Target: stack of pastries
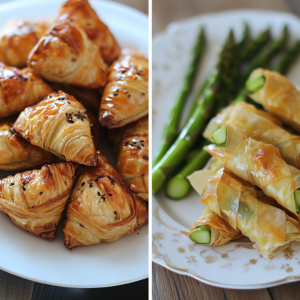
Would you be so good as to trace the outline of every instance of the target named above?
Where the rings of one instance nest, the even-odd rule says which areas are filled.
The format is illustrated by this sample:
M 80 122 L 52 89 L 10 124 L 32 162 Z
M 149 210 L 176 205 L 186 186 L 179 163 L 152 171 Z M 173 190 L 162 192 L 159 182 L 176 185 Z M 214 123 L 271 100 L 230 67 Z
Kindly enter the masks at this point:
M 123 236 L 136 231 L 148 221 L 148 59 L 135 50 L 122 49 L 109 29 L 100 19 L 87 0 L 67 0 L 61 7 L 50 23 L 46 21 L 34 22 L 22 20 L 13 20 L 7 23 L 0 32 L 0 169 L 16 172 L 14 176 L 9 176 L 0 180 L 0 209 L 11 222 L 23 229 L 47 240 L 52 240 L 55 236 L 59 221 L 66 215 L 63 228 L 65 246 L 71 250 L 76 246 L 97 244 L 101 242 L 112 242 Z M 102 152 L 96 148 L 110 140 L 115 143 L 117 163 L 116 169 L 110 164 Z
M 203 136 L 214 143 L 203 148 L 211 155 L 212 159 L 205 170 L 194 172 L 189 178 L 192 185 L 201 196 L 200 202 L 206 207 L 189 232 L 183 232 L 196 242 L 211 245 L 223 245 L 232 240 L 244 236 L 248 237 L 262 256 L 269 258 L 276 257 L 275 250 L 279 247 L 293 241 L 300 241 L 300 131 L 300 93 L 290 81 L 278 73 L 267 70 L 257 69 L 251 75 L 246 85 L 251 98 L 256 102 L 262 105 L 265 110 L 259 109 L 249 103 L 241 103 L 227 107 L 209 122 Z

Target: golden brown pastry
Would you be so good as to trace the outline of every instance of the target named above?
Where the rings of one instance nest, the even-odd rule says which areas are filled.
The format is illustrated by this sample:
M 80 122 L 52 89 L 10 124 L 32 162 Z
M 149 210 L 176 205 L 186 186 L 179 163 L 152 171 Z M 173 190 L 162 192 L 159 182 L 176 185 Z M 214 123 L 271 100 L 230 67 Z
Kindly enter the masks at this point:
M 263 79 L 263 84 L 258 90 L 248 95 L 255 101 L 261 104 L 268 111 L 280 118 L 282 121 L 295 129 L 300 133 L 300 92 L 296 88 L 287 78 L 276 72 L 274 72 L 264 69 L 255 69 L 251 74 L 248 82 L 254 79 L 259 78 Z
M 107 67 L 100 54 L 97 48 L 88 38 L 84 31 L 77 26 L 73 22 L 61 21 L 53 26 L 51 30 L 42 37 L 29 55 L 28 60 L 28 66 L 47 80 L 54 82 L 58 82 L 66 84 L 70 84 L 81 87 L 94 88 L 102 88 L 106 83 L 107 71 Z
M 5 170 L 12 170 L 29 169 L 41 167 L 42 165 L 47 164 L 54 162 L 55 156 L 48 152 L 38 147 L 34 146 L 29 143 L 24 139 L 15 134 L 12 128 L 13 123 L 11 119 L 11 121 L 0 121 L 0 169 Z
M 99 148 L 100 144 L 100 139 L 104 134 L 104 128 L 101 126 L 100 125 L 98 121 L 97 116 L 93 113 L 91 111 L 87 110 L 89 119 L 90 119 L 91 125 L 91 132 L 93 140 L 95 147 L 95 148 Z
M 49 84 L 55 92 L 60 90 L 75 97 L 76 99 L 84 105 L 84 107 L 90 110 L 96 114 L 98 114 L 101 98 L 101 91 L 96 89 L 94 89 L 82 88 L 70 85 L 66 85 L 58 83 L 52 83 L 54 82 L 50 83 Z M 97 119 L 97 123 L 99 123 L 98 121 Z
M 14 176 L 10 176 L 4 179 L 0 180 L 0 210 L 15 224 L 21 228 L 29 232 L 46 239 L 51 240 L 55 237 L 58 223 L 62 216 L 62 212 L 71 193 L 75 178 L 76 165 L 70 163 L 60 163 L 51 165 L 45 165 L 39 170 L 27 171 L 23 173 L 18 173 Z
M 91 41 L 96 45 L 105 61 L 109 64 L 116 60 L 120 54 L 120 48 L 113 36 L 106 25 L 101 21 L 87 0 L 67 0 L 62 6 L 58 14 L 58 20 L 69 20 L 79 25 L 85 32 Z
M 35 106 L 26 108 L 20 115 L 14 124 L 13 129 L 32 144 L 44 149 L 67 161 L 73 161 L 87 165 L 96 165 L 96 153 L 91 134 L 90 123 L 87 113 L 83 106 L 72 96 L 60 91 L 59 93 L 53 93 L 47 96 L 45 99 Z
M 97 167 L 84 167 L 81 172 L 77 181 L 73 189 L 67 211 L 67 220 L 65 221 L 63 229 L 65 246 L 70 249 L 80 245 L 90 245 L 102 242 L 112 242 L 124 235 L 134 232 L 142 225 L 148 221 L 148 217 L 147 208 L 138 197 L 134 196 L 111 165 L 107 161 L 103 154 L 97 152 Z
M 6 23 L 0 32 L 0 61 L 10 66 L 21 68 L 26 67 L 27 58 L 30 52 L 35 45 L 45 32 L 49 25 L 47 21 L 31 22 L 17 19 L 13 19 Z
M 5 66 L 4 64 L 0 63 L 0 117 L 9 116 L 21 112 L 25 108 L 35 104 L 42 100 L 45 96 L 52 92 L 52 89 L 36 74 L 30 69 L 26 68 L 22 70 L 12 67 Z
M 108 83 L 104 90 L 99 111 L 99 121 L 102 126 L 110 128 L 120 127 L 137 120 L 148 114 L 148 60 L 141 54 L 135 51 L 124 49 L 121 56 L 109 69 Z
M 117 137 L 116 138 L 118 146 L 117 170 L 121 177 L 129 187 L 133 193 L 142 198 L 143 200 L 148 201 L 148 155 L 149 157 L 148 148 L 148 116 L 147 116 L 134 123 L 127 125 L 125 130 L 122 135 L 121 140 Z
M 195 222 L 191 228 L 190 232 L 184 231 L 180 231 L 190 238 L 195 242 L 206 244 L 210 246 L 218 246 L 223 245 L 227 243 L 232 240 L 240 238 L 243 236 L 240 230 L 233 229 L 228 222 L 219 216 L 210 209 L 206 207 L 200 216 Z M 201 226 L 210 231 L 210 242 L 201 242 L 197 241 L 191 234 L 194 229 L 201 228 Z

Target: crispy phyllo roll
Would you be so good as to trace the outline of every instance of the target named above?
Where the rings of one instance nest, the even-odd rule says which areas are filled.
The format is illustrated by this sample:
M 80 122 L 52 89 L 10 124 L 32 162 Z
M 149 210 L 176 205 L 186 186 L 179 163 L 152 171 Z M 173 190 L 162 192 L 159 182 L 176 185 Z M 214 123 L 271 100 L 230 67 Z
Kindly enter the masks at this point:
M 5 170 L 20 170 L 25 168 L 30 169 L 41 167 L 42 165 L 47 164 L 54 162 L 55 156 L 52 154 L 36 146 L 30 144 L 26 140 L 15 134 L 15 133 L 12 129 L 13 121 L 5 121 L 0 123 L 0 169 Z
M 17 19 L 13 19 L 6 23 L 0 32 L 0 61 L 7 65 L 22 68 L 26 66 L 27 59 L 30 52 L 39 40 L 43 35 L 47 29 L 49 25 L 47 21 L 31 22 Z
M 6 66 L 0 62 L 0 117 L 10 116 L 20 112 L 27 107 L 35 104 L 42 100 L 45 96 L 52 92 L 52 90 L 38 75 L 34 73 L 31 69 L 27 68 L 20 70 L 16 68 Z
M 255 101 L 263 105 L 266 110 L 269 111 L 280 118 L 283 122 L 300 131 L 300 93 L 290 81 L 279 73 L 261 69 L 257 69 L 252 72 L 249 79 L 246 84 L 250 97 Z
M 205 244 L 215 246 L 223 245 L 227 243 L 232 240 L 240 238 L 243 236 L 240 230 L 236 230 L 231 227 L 228 222 L 208 208 L 205 208 L 200 216 L 196 221 L 192 227 L 191 226 L 190 232 L 181 231 L 186 235 L 194 242 L 200 244 Z
M 203 148 L 218 160 L 224 163 L 226 169 L 233 173 L 237 176 L 250 183 L 257 186 L 268 196 L 273 198 L 282 206 L 299 218 L 300 210 L 300 170 L 286 163 L 281 157 L 278 149 L 272 145 L 263 143 L 247 137 L 242 133 L 229 125 L 227 125 L 215 131 L 212 135 L 212 140 L 214 144 Z
M 97 48 L 88 38 L 85 32 L 79 26 L 72 22 L 66 21 L 55 23 L 51 30 L 42 37 L 30 53 L 28 59 L 28 66 L 48 81 L 69 84 L 81 87 L 94 88 L 102 88 L 106 83 L 107 71 L 107 67 L 100 54 Z
M 91 134 L 90 122 L 84 107 L 72 96 L 60 91 L 59 93 L 50 93 L 45 99 L 35 106 L 26 108 L 20 115 L 14 124 L 13 129 L 32 144 L 44 149 L 67 161 L 72 161 L 87 165 L 96 165 L 96 153 Z
M 115 170 L 107 161 L 103 154 L 97 152 L 97 166 L 93 167 L 84 167 L 81 172 L 73 190 L 67 210 L 67 219 L 64 224 L 64 236 L 65 246 L 70 249 L 80 245 L 88 245 L 97 244 L 101 242 L 112 242 L 123 236 L 138 230 L 139 227 L 148 221 L 148 209 L 138 197 L 134 196 Z
M 82 28 L 89 38 L 97 47 L 105 61 L 109 64 L 118 58 L 120 52 L 120 48 L 109 29 L 100 19 L 87 0 L 67 0 L 61 7 L 58 14 L 57 19 L 60 20 L 70 20 L 78 25 Z
M 108 83 L 103 92 L 99 113 L 99 121 L 102 126 L 110 128 L 120 127 L 137 120 L 148 114 L 148 60 L 141 54 L 135 51 L 124 49 L 121 56 L 109 69 Z
M 59 220 L 61 219 L 64 208 L 71 193 L 75 178 L 76 165 L 69 163 L 57 163 L 59 164 L 45 165 L 39 170 L 27 171 L 23 173 L 18 173 L 14 176 L 10 176 L 4 179 L 0 180 L 0 210 L 5 214 L 8 219 L 21 228 L 29 232 L 46 239 L 51 240 L 55 237 Z
M 278 120 L 266 112 L 256 109 L 253 105 L 241 102 L 235 106 L 232 106 L 225 109 L 210 121 L 204 133 L 204 137 L 210 140 L 212 133 L 222 125 L 230 125 L 247 136 L 259 141 L 269 144 L 271 144 L 278 148 L 283 159 L 289 164 L 297 168 L 300 168 L 300 136 L 294 135 L 290 133 L 278 125 Z
M 200 171 L 190 176 L 191 183 L 198 193 L 202 194 L 200 202 L 205 205 L 220 217 L 227 221 L 233 229 L 240 230 L 243 235 L 248 237 L 254 244 L 255 248 L 266 258 L 271 258 L 277 256 L 274 252 L 277 248 L 292 241 L 300 241 L 300 224 L 294 219 L 288 216 L 284 211 L 280 209 L 261 202 L 253 195 L 252 188 L 244 186 L 224 172 L 224 169 L 220 169 L 215 175 L 209 178 L 205 179 L 205 175 L 199 176 Z
M 138 121 L 128 125 L 121 132 L 121 137 L 115 136 L 116 143 L 118 144 L 117 149 L 118 154 L 117 163 L 117 171 L 133 193 L 142 198 L 143 200 L 148 201 L 148 159 L 149 155 L 148 150 L 148 115 Z M 118 128 L 113 130 L 119 130 Z

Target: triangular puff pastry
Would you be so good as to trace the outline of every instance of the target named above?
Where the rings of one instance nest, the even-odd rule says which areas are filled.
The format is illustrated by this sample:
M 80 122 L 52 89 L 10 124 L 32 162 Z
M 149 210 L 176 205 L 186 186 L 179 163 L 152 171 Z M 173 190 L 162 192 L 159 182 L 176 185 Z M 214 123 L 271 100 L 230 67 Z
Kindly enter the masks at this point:
M 87 165 L 96 165 L 96 153 L 91 134 L 90 122 L 84 107 L 72 96 L 60 91 L 61 92 L 49 94 L 45 99 L 35 106 L 26 108 L 19 116 L 13 126 L 14 131 L 15 131 L 26 139 L 32 144 L 44 149 L 67 161 L 72 161 Z
M 120 127 L 137 120 L 148 114 L 148 60 L 140 53 L 123 48 L 121 57 L 109 67 L 108 83 L 105 88 L 103 93 L 99 111 L 99 121 L 102 126 L 110 128 Z
M 148 162 L 149 158 L 148 147 L 148 116 L 141 119 L 122 128 L 113 129 L 113 131 L 118 131 L 111 134 L 115 134 L 114 141 L 116 145 L 118 155 L 117 162 L 117 171 L 133 193 L 134 193 L 145 201 L 148 201 Z
M 50 240 L 54 238 L 59 220 L 61 219 L 63 210 L 72 190 L 72 187 L 75 180 L 75 176 L 76 166 L 71 163 L 60 163 L 51 165 L 45 165 L 39 170 L 28 171 L 23 173 L 18 173 L 14 176 L 10 176 L 4 179 L 0 180 L 0 210 L 5 213 L 6 217 L 19 227 L 43 238 Z
M 107 161 L 103 154 L 97 153 L 97 167 L 84 167 L 73 189 L 67 211 L 67 219 L 64 224 L 64 238 L 65 246 L 70 249 L 80 245 L 90 245 L 102 242 L 113 242 L 122 236 L 138 230 L 138 227 L 144 224 L 148 221 L 148 209 L 139 198 L 133 195 L 115 170 Z
M 10 66 L 21 68 L 26 66 L 27 60 L 29 54 L 32 49 L 43 35 L 49 26 L 48 21 L 31 22 L 18 19 L 12 19 L 4 25 L 0 32 L 0 61 Z
M 28 59 L 28 66 L 44 78 L 52 82 L 58 82 L 82 87 L 95 88 L 102 88 L 106 83 L 107 71 L 107 67 L 101 56 L 96 46 L 88 38 L 85 32 L 79 26 L 72 22 L 65 21 L 61 21 L 54 24 L 51 30 L 42 37 L 30 53 Z
M 0 169 L 5 170 L 12 170 L 29 169 L 41 167 L 42 165 L 47 164 L 54 162 L 55 156 L 52 154 L 36 146 L 32 145 L 24 139 L 14 133 L 12 129 L 11 129 L 13 122 L 9 121 L 0 122 Z
M 101 54 L 105 61 L 109 64 L 116 60 L 120 54 L 120 48 L 109 29 L 100 19 L 87 0 L 67 0 L 61 7 L 58 14 L 57 19 L 60 20 L 71 20 L 75 23 L 79 25 L 85 32 L 90 40 L 97 46 Z
M 47 84 L 36 74 L 29 68 L 26 68 L 22 70 L 12 67 L 6 66 L 0 62 L 0 117 L 10 116 L 17 113 L 21 112 L 25 108 L 35 104 L 42 100 L 45 96 L 52 92 L 51 87 Z

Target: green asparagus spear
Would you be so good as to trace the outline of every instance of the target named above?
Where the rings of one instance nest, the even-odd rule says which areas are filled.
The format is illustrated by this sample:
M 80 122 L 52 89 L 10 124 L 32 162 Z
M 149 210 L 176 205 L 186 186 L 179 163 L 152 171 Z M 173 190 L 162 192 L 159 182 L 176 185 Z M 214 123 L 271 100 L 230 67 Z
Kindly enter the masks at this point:
M 272 69 L 277 72 L 282 74 L 286 74 L 291 66 L 291 65 L 295 59 L 296 59 L 300 52 L 300 40 L 297 40 L 292 46 L 287 48 L 282 54 L 277 65 Z
M 274 56 L 276 54 L 284 47 L 287 41 L 288 35 L 288 29 L 286 25 L 285 25 L 279 38 L 272 41 L 263 48 L 258 55 L 250 64 L 240 82 L 240 86 L 241 86 L 237 95 L 233 101 L 234 105 L 240 102 L 246 101 L 247 97 L 247 91 L 245 87 L 245 84 L 249 76 L 253 70 L 259 67 L 263 67 L 267 65 Z
M 210 78 L 208 87 L 205 90 L 203 98 L 197 106 L 192 116 L 188 121 L 176 141 L 154 168 L 152 172 L 152 181 L 153 193 L 156 193 L 163 184 L 167 177 L 183 160 L 193 145 L 195 141 L 200 135 L 206 123 L 210 116 L 210 112 L 212 108 L 213 104 L 222 82 L 222 76 L 229 71 L 225 68 L 231 67 L 235 52 L 236 46 L 232 29 L 227 39 L 219 56 L 219 60 L 214 71 L 212 73 Z
M 191 162 L 191 163 L 187 164 L 177 175 L 169 180 L 166 185 L 166 195 L 172 199 L 175 200 L 179 200 L 183 198 L 189 191 L 191 187 L 189 181 L 185 178 L 194 172 L 198 170 L 203 168 L 207 162 L 210 156 L 209 153 L 204 150 L 199 150 L 198 154 L 197 154 Z M 208 144 L 207 142 L 204 144 Z
M 264 85 L 266 80 L 266 77 L 262 75 L 247 81 L 246 84 L 247 91 L 251 93 L 255 93 L 259 91 Z
M 285 46 L 288 38 L 288 29 L 287 25 L 285 25 L 282 32 L 281 36 L 277 39 L 273 40 L 270 44 L 267 44 L 266 46 L 259 54 L 250 64 L 242 79 L 242 84 L 244 85 L 252 71 L 257 68 L 261 67 L 265 67 L 274 56 L 276 54 Z
M 196 243 L 201 244 L 210 244 L 211 240 L 211 230 L 209 226 L 203 225 L 199 225 L 201 226 L 198 226 L 190 233 L 189 238 Z
M 247 43 L 249 39 L 250 33 L 249 27 L 247 23 L 244 23 L 244 28 L 241 40 L 237 46 L 237 48 L 241 51 L 237 54 L 241 61 L 243 56 L 242 50 L 245 46 Z M 205 90 L 209 84 L 209 81 L 211 77 L 209 76 L 204 83 L 197 94 L 194 100 L 193 101 L 188 118 L 189 119 L 192 115 L 196 108 L 196 107 L 201 99 Z M 238 73 L 232 74 L 229 71 L 228 75 L 224 76 L 223 80 L 230 88 L 235 85 L 231 84 L 233 83 L 232 77 L 235 77 Z M 236 65 L 240 64 L 239 59 L 235 60 L 235 65 Z M 236 72 L 236 67 L 234 66 L 232 69 L 233 72 Z
M 194 47 L 193 51 L 192 60 L 190 63 L 188 72 L 185 77 L 183 87 L 178 97 L 170 114 L 169 118 L 168 123 L 165 127 L 164 132 L 164 138 L 163 142 L 153 163 L 154 166 L 160 160 L 170 147 L 178 136 L 178 128 L 184 105 L 189 94 L 195 77 L 200 60 L 204 51 L 205 45 L 205 32 L 203 27 L 202 27 L 198 36 L 197 41 Z

